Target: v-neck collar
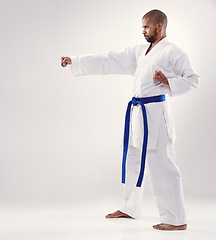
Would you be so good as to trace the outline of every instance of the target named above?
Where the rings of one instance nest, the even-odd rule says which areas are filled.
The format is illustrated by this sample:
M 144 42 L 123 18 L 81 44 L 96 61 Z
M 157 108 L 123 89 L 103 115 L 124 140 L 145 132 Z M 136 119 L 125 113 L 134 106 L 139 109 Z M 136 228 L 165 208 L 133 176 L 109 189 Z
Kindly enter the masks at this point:
M 145 53 L 145 57 L 146 57 L 152 54 L 152 52 L 155 52 L 155 48 L 156 49 L 164 44 L 168 41 L 166 36 L 165 38 L 164 38 L 157 43 L 146 55 L 146 53 L 148 50 L 151 44 L 149 45 Z

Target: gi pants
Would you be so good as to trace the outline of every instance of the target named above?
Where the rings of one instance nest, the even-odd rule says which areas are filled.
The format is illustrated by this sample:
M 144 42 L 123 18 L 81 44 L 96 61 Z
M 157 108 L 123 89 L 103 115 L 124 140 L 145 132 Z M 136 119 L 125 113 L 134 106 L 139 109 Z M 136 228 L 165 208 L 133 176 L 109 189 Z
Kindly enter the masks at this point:
M 152 190 L 159 212 L 161 223 L 176 225 L 181 225 L 186 224 L 184 201 L 181 177 L 179 170 L 175 162 L 175 156 L 173 143 L 168 136 L 167 130 L 164 118 L 162 116 L 161 119 L 159 130 L 157 146 L 156 150 L 147 150 L 146 163 L 145 174 L 147 174 L 149 178 Z M 124 199 L 123 204 L 119 210 L 122 212 L 127 214 L 134 218 L 140 217 L 141 213 L 142 200 L 144 183 L 143 182 L 141 187 L 136 187 L 136 185 L 140 170 L 141 156 L 142 149 L 130 146 L 128 150 L 126 166 L 126 181 L 124 187 Z

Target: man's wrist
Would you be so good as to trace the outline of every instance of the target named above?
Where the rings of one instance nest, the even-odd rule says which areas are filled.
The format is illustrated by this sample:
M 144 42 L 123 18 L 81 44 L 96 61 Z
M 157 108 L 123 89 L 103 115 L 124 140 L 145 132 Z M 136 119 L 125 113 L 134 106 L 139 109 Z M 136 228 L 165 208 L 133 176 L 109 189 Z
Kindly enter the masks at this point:
M 169 82 L 167 78 L 165 80 L 165 84 L 169 85 Z

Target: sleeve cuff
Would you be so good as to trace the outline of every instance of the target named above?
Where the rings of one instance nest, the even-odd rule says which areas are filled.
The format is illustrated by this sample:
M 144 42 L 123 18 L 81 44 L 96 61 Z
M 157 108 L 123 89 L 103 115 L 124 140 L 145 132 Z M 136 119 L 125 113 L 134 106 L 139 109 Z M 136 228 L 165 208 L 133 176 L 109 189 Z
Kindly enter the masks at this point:
M 170 91 L 170 96 L 173 96 L 177 95 L 177 91 L 178 92 L 176 88 L 177 88 L 175 82 L 175 78 L 167 78 L 168 80 Z
M 73 74 L 76 76 L 80 75 L 80 73 L 78 65 L 78 56 L 73 56 L 75 57 L 70 57 L 71 59 L 72 64 L 70 64 L 70 68 Z

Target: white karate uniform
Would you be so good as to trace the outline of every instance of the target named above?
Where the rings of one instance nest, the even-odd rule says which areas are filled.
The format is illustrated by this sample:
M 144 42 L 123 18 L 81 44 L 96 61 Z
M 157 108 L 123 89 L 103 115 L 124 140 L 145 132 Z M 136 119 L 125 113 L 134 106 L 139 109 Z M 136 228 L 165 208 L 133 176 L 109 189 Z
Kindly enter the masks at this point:
M 144 45 L 140 44 L 133 47 L 129 47 L 122 51 L 111 51 L 101 54 L 96 54 L 77 56 L 71 57 L 72 61 L 71 70 L 75 76 L 98 74 L 104 75 L 109 74 L 124 74 L 134 76 L 133 89 L 133 96 L 137 98 L 155 96 L 163 94 L 174 96 L 185 93 L 198 87 L 199 81 L 199 76 L 191 66 L 187 55 L 179 48 L 168 41 L 166 37 L 153 47 L 147 55 L 146 54 L 149 44 Z M 171 112 L 167 101 L 154 103 L 145 104 L 147 114 L 149 134 L 148 135 L 148 140 L 146 162 L 146 170 L 148 171 L 152 188 L 159 210 L 161 222 L 176 225 L 186 224 L 185 216 L 182 187 L 180 174 L 178 168 L 175 164 L 175 156 L 173 146 L 176 136 Z M 144 131 L 142 111 L 140 105 L 134 106 L 132 104 L 131 115 L 129 141 L 129 148 L 127 157 L 126 176 L 124 202 L 120 210 L 135 218 L 140 215 L 143 185 L 140 187 L 136 187 L 136 183 L 138 178 L 140 165 L 141 151 Z M 153 76 L 156 70 L 162 72 L 168 79 L 169 85 L 158 82 L 153 80 Z

